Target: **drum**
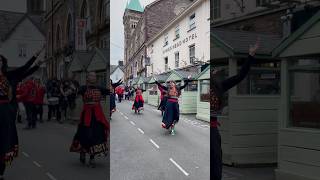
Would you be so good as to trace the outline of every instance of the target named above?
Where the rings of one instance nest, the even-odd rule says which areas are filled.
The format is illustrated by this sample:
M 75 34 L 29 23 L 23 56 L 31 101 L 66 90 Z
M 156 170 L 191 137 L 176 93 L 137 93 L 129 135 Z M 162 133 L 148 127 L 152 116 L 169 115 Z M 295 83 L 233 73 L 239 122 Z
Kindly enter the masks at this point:
M 59 103 L 59 98 L 57 97 L 52 97 L 48 99 L 48 105 L 58 105 Z

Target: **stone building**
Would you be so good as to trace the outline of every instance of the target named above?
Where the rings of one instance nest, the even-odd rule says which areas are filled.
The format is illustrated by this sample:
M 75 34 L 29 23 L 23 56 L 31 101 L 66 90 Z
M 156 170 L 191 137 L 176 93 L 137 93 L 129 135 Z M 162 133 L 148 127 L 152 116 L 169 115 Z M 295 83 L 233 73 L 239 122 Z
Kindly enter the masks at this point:
M 138 76 L 146 76 L 146 66 L 148 66 L 147 48 L 145 43 L 156 34 L 168 23 L 181 12 L 187 7 L 188 7 L 193 0 L 158 0 L 148 5 L 143 9 L 140 4 L 139 0 L 131 0 L 128 4 L 125 11 L 123 18 L 125 40 L 124 45 L 124 60 L 125 82 L 130 83 L 132 79 Z
M 46 7 L 45 22 L 47 26 L 47 30 L 46 34 L 47 40 L 47 58 L 50 59 L 48 65 L 48 72 L 50 77 L 62 78 L 67 77 L 67 72 L 71 61 L 79 49 L 76 49 L 76 28 L 78 19 L 83 19 L 86 21 L 85 34 L 86 48 L 80 50 L 94 50 L 94 47 L 101 48 L 107 48 L 109 43 L 109 10 L 110 0 L 78 0 L 80 1 L 73 0 L 53 0 L 46 2 Z M 82 38 L 79 35 L 78 38 Z

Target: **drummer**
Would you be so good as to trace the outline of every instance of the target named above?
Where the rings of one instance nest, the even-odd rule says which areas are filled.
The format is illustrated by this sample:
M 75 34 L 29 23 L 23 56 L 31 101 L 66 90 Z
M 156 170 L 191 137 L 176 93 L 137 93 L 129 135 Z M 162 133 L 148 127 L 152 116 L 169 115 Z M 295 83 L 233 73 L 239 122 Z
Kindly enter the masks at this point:
M 61 116 L 59 104 L 60 91 L 60 87 L 59 82 L 57 79 L 52 79 L 47 82 L 47 89 L 48 107 L 48 121 L 51 121 L 52 116 L 55 115 L 57 120 L 57 121 L 61 122 Z

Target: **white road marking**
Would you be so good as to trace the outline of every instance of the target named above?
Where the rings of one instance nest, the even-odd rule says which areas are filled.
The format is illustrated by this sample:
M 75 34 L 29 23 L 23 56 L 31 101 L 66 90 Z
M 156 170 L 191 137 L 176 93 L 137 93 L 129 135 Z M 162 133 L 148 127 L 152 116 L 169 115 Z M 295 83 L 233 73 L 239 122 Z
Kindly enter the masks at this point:
M 134 125 L 136 124 L 132 121 L 129 122 L 133 125 Z
M 26 157 L 30 157 L 29 154 L 25 153 L 27 152 L 22 152 L 22 154 Z
M 34 161 L 33 162 L 37 167 L 41 168 L 41 166 L 38 162 Z
M 123 113 L 119 111 L 121 115 L 125 115 Z
M 189 176 L 189 173 L 188 173 L 177 163 L 171 158 L 170 157 L 170 161 L 181 171 L 187 176 Z
M 150 141 L 155 147 L 159 149 L 160 148 L 159 145 L 157 145 L 151 138 Z
M 128 117 L 124 115 L 124 118 L 128 120 L 129 118 Z
M 57 180 L 52 174 L 48 172 L 48 173 L 45 174 L 52 180 Z
M 138 128 L 139 131 L 143 134 L 144 134 L 144 131 L 142 129 Z

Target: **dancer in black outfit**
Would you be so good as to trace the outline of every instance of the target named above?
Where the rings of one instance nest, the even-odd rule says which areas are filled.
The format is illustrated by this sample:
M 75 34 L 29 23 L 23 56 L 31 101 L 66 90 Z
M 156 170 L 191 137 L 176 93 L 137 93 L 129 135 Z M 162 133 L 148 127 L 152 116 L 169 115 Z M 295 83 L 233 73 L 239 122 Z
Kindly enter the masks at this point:
M 211 125 L 210 136 L 211 161 L 210 159 L 211 165 L 211 179 L 216 180 L 222 180 L 222 160 L 221 137 L 218 130 L 217 114 L 218 116 L 221 112 L 222 104 L 222 100 L 223 94 L 233 87 L 241 82 L 247 75 L 250 69 L 250 67 L 255 61 L 254 55 L 259 47 L 259 39 L 254 46 L 249 48 L 249 54 L 248 58 L 242 66 L 241 70 L 238 74 L 227 79 L 221 82 L 217 81 L 211 80 L 211 100 L 210 104 L 211 116 Z
M 112 115 L 112 113 L 116 111 L 116 103 L 115 92 L 115 88 L 122 84 L 123 83 L 121 79 L 117 82 L 115 83 L 114 84 L 110 78 L 110 92 L 111 90 L 110 97 L 110 118 Z
M 162 123 L 162 127 L 167 129 L 171 128 L 171 134 L 174 135 L 175 135 L 175 128 L 174 130 L 175 125 L 179 120 L 180 113 L 178 99 L 181 94 L 181 90 L 185 88 L 188 84 L 190 80 L 191 76 L 190 75 L 183 86 L 177 86 L 175 82 L 174 81 L 170 81 L 168 87 L 164 86 L 161 84 L 154 78 L 157 85 L 166 91 L 167 91 L 168 96 L 166 102 L 166 106 L 163 117 Z
M 8 60 L 4 56 L 0 55 L 0 112 L 1 116 L 0 121 L 0 180 L 3 180 L 3 176 L 5 171 L 6 166 L 9 165 L 18 154 L 18 139 L 16 126 L 15 121 L 17 111 L 16 92 L 16 88 L 19 82 L 20 82 L 26 77 L 34 72 L 38 69 L 42 62 L 37 62 L 34 67 L 30 68 L 37 58 L 42 50 L 42 49 L 34 56 L 23 66 L 12 71 L 8 71 Z

